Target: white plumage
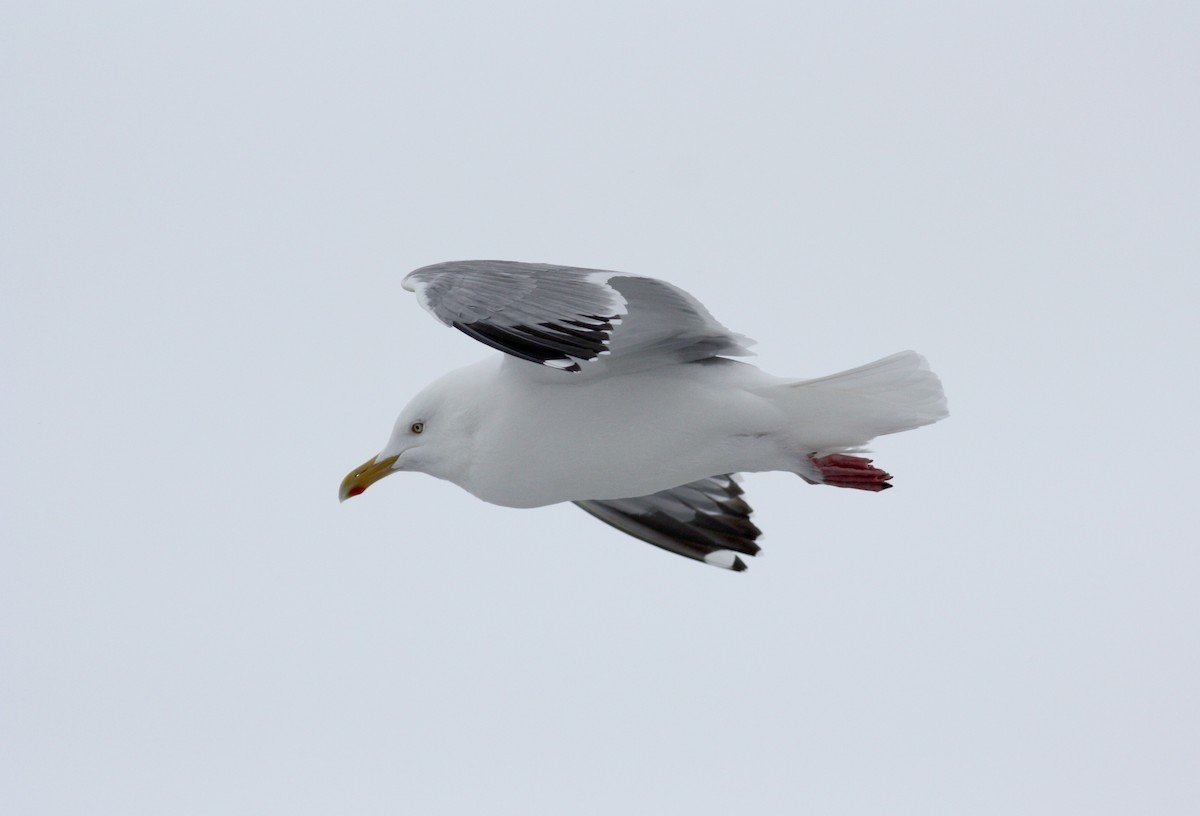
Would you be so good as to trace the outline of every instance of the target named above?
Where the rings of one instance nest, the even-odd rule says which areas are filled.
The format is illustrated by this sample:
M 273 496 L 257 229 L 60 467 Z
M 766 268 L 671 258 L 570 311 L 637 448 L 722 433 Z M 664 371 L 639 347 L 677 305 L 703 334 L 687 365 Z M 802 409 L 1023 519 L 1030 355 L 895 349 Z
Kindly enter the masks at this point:
M 444 375 L 416 396 L 400 414 L 384 451 L 345 478 L 341 497 L 356 495 L 379 478 L 397 470 L 421 471 L 453 482 L 485 501 L 517 508 L 572 501 L 618 529 L 680 554 L 732 569 L 746 568 L 736 553 L 754 555 L 758 533 L 732 473 L 789 470 L 812 482 L 877 491 L 889 487 L 888 475 L 853 453 L 875 437 L 934 423 L 948 414 L 940 382 L 916 352 L 903 352 L 849 371 L 812 380 L 781 379 L 728 357 L 748 354 L 749 340 L 726 329 L 692 296 L 663 281 L 611 272 L 499 261 L 465 261 L 428 266 L 411 273 L 403 283 L 442 322 L 506 353 Z

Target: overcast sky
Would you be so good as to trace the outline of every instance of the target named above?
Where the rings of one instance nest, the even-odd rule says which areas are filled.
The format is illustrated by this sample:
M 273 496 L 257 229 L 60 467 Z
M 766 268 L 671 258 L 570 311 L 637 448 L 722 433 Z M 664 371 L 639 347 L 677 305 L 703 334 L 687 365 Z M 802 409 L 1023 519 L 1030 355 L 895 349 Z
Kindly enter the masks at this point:
M 1196 546 L 1200 215 L 1200 7 L 1193 3 L 529 3 L 264 3 L 7 3 L 0 35 L 0 333 L 3 466 L 0 480 L 0 812 L 12 814 L 1087 814 L 1200 813 L 1200 552 Z M 789 474 L 751 475 L 745 482 L 766 551 L 741 575 L 702 566 L 625 537 L 570 506 L 518 511 L 485 505 L 446 481 L 401 473 L 344 506 L 335 497 L 342 476 L 380 449 L 405 401 L 438 374 L 493 352 L 435 323 L 399 285 L 410 268 L 461 257 L 545 261 L 657 275 L 692 291 L 726 324 L 759 340 L 757 364 L 778 375 L 818 376 L 915 347 L 944 379 L 951 419 L 874 445 L 897 488 L 881 495 L 808 486 Z

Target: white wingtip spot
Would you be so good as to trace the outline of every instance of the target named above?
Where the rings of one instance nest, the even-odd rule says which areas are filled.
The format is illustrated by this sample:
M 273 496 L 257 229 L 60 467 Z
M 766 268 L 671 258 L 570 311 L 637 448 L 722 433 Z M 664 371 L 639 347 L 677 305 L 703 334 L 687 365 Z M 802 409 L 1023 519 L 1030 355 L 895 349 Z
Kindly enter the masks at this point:
M 705 563 L 727 569 L 733 569 L 737 561 L 737 555 L 733 551 L 727 550 L 719 550 L 708 554 L 704 558 Z
M 573 359 L 560 359 L 546 360 L 544 364 L 546 365 L 560 370 L 569 368 L 576 363 Z

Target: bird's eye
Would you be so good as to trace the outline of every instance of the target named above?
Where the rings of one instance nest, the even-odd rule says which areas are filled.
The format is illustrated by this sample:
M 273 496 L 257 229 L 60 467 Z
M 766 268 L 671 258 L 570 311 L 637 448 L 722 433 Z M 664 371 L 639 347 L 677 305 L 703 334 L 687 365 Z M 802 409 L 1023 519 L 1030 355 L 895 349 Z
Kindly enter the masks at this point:
M 422 421 L 418 421 L 411 424 L 410 429 L 413 434 L 421 434 L 425 427 L 425 423 Z

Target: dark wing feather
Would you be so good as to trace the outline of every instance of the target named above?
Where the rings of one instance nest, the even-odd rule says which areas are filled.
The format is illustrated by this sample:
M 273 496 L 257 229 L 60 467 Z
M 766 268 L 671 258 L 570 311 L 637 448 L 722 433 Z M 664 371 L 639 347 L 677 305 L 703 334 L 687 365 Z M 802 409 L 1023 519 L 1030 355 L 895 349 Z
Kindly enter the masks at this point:
M 752 509 L 742 497 L 743 491 L 731 474 L 707 478 L 646 496 L 625 499 L 575 501 L 577 505 L 600 520 L 630 535 L 679 555 L 737 571 L 746 570 L 746 565 L 735 553 L 754 556 L 761 550 L 756 541 L 761 532 L 750 520 Z
M 605 356 L 609 363 L 588 370 L 632 370 L 726 355 L 747 354 L 748 340 L 719 324 L 700 303 L 684 291 L 662 281 L 601 270 L 501 261 L 455 261 L 424 267 L 407 275 L 403 287 L 417 293 L 422 305 L 441 322 L 514 357 L 561 370 L 580 373 L 584 365 Z

